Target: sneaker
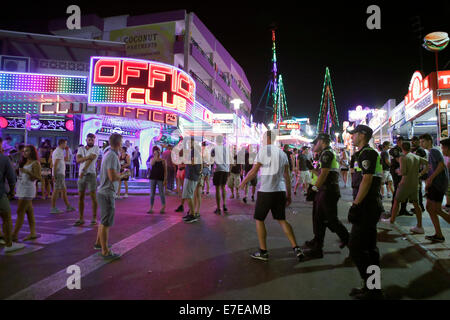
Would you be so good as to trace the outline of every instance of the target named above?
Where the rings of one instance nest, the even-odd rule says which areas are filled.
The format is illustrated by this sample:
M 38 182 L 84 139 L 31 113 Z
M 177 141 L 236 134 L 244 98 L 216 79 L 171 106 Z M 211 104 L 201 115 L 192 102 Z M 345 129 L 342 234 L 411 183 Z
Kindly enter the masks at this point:
M 153 212 L 152 208 L 151 210 L 150 208 L 147 212 L 147 214 L 152 214 Z
M 100 244 L 95 244 L 93 248 L 95 249 L 93 250 L 101 250 L 102 248 Z M 108 246 L 108 250 L 109 249 L 113 246 L 109 244 Z
M 111 249 L 107 255 L 104 255 L 100 253 L 100 254 L 103 258 L 104 259 L 110 261 L 119 259 L 122 256 L 119 254 L 117 254 L 113 252 L 112 253 Z
M 269 258 L 268 252 L 264 253 L 261 253 L 261 251 L 258 251 L 256 252 L 252 254 L 251 253 L 251 257 L 255 259 L 264 261 L 268 261 L 268 256 Z
M 443 237 L 438 237 L 435 235 L 431 235 L 433 236 L 425 236 L 425 239 L 428 240 L 429 240 L 433 242 L 441 242 L 439 243 L 445 242 L 445 238 Z
M 70 206 L 69 205 L 66 209 L 66 212 L 71 212 L 76 211 L 76 209 Z
M 418 234 L 424 234 L 424 229 L 422 228 L 420 228 L 416 226 L 414 227 L 413 227 L 409 230 L 413 233 Z
M 215 214 L 220 215 L 221 213 L 221 211 L 218 207 L 214 212 Z
M 184 211 L 184 207 L 181 205 L 174 211 L 177 212 L 183 212 Z
M 79 220 L 75 222 L 74 226 L 80 226 L 84 224 L 85 223 L 84 220 Z
M 188 215 L 190 216 L 188 217 L 183 221 L 187 223 L 192 223 L 198 221 L 198 218 L 192 215 Z
M 224 213 L 228 212 L 228 211 L 227 207 L 223 206 L 223 209 Z
M 126 194 L 122 197 L 127 198 L 128 198 L 128 194 Z
M 384 223 L 392 223 L 390 219 L 391 218 L 385 218 L 387 219 L 381 218 L 380 221 Z
M 256 201 L 255 200 L 253 195 L 251 199 L 252 199 L 252 202 Z
M 184 221 L 186 221 L 191 215 L 188 213 L 181 219 Z
M 24 244 L 13 242 L 11 246 L 9 247 L 5 247 L 4 249 L 4 253 L 8 253 L 22 249 L 25 247 L 25 244 Z
M 245 196 L 243 199 L 244 204 L 245 203 L 247 203 L 247 198 Z
M 303 259 L 304 258 L 304 254 L 303 250 L 299 247 L 295 247 L 297 248 L 294 248 L 294 252 L 299 260 Z
M 53 214 L 59 214 L 63 212 L 61 211 L 57 208 L 51 208 L 51 209 L 50 213 Z

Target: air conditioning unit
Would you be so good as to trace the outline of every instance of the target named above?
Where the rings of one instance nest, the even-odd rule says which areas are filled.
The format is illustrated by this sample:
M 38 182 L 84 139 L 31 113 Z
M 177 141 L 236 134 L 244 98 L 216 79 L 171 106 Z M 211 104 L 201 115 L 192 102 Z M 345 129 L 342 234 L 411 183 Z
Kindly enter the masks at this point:
M 29 72 L 30 70 L 30 58 L 28 57 L 14 56 L 0 55 L 0 70 L 4 71 L 15 72 Z

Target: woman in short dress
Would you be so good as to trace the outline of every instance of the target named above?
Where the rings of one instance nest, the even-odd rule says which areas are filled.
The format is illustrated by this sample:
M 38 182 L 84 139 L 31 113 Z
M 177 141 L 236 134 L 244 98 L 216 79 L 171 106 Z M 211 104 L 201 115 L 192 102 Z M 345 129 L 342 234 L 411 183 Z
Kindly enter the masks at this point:
M 153 152 L 153 156 L 150 162 L 150 187 L 151 191 L 150 198 L 150 210 L 146 213 L 153 214 L 153 209 L 156 191 L 156 186 L 158 186 L 159 193 L 161 201 L 162 206 L 160 212 L 161 214 L 165 213 L 166 200 L 165 199 L 165 187 L 167 184 L 167 168 L 166 161 L 160 157 L 161 152 L 158 146 L 154 146 L 152 150 Z
M 17 242 L 19 232 L 23 224 L 25 215 L 26 213 L 29 224 L 30 233 L 27 237 L 23 239 L 24 241 L 36 239 L 41 236 L 36 233 L 35 224 L 34 210 L 32 205 L 32 201 L 36 193 L 36 180 L 41 180 L 41 166 L 36 148 L 32 145 L 27 145 L 24 150 L 23 158 L 21 160 L 19 164 L 19 174 L 16 186 L 16 196 L 18 199 L 17 218 L 15 227 L 12 235 L 13 241 Z
M 347 151 L 344 149 L 342 149 L 341 152 L 339 159 L 340 164 L 340 168 L 342 177 L 344 184 L 344 188 L 348 187 L 347 186 L 347 182 L 349 169 L 349 157 Z
M 127 171 L 130 173 L 130 175 L 125 175 L 120 181 L 120 182 L 117 194 L 117 198 L 120 198 L 120 193 L 122 182 L 123 180 L 125 187 L 125 193 L 124 198 L 128 198 L 128 185 L 129 177 L 131 174 L 130 168 L 131 163 L 131 159 L 127 152 L 127 147 L 122 147 L 121 152 L 119 159 L 121 167 L 120 173 L 121 175 Z

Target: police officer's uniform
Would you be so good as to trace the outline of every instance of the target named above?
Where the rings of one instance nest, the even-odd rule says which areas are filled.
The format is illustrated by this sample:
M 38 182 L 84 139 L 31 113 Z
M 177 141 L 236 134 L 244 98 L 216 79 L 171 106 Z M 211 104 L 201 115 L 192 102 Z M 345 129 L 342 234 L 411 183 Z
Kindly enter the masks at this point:
M 326 228 L 337 234 L 341 241 L 341 247 L 347 245 L 349 240 L 349 232 L 338 218 L 338 209 L 337 205 L 340 197 L 339 182 L 339 176 L 340 172 L 339 165 L 335 152 L 331 147 L 327 147 L 320 155 L 319 162 L 319 170 L 326 169 L 330 170 L 325 181 L 318 191 L 314 198 L 313 207 L 313 225 L 314 239 L 305 243 L 311 250 L 305 252 L 306 256 L 319 258 L 323 256 L 322 250 L 325 236 Z M 326 139 L 330 136 L 326 134 L 320 134 L 317 139 L 324 138 Z
M 361 169 L 356 161 L 356 153 L 355 153 L 351 156 L 350 165 L 350 169 L 352 169 L 355 171 L 351 174 L 351 178 L 353 180 L 351 181 L 352 191 L 353 200 L 355 200 L 357 195 L 362 178 Z
M 380 257 L 377 245 L 377 224 L 383 211 L 380 191 L 383 173 L 380 155 L 372 148 L 366 145 L 359 151 L 355 153 L 355 168 L 357 164 L 360 170 L 355 171 L 356 180 L 362 182 L 362 176 L 366 174 L 373 174 L 372 183 L 366 196 L 358 206 L 353 205 L 349 212 L 349 221 L 353 224 L 351 232 L 349 244 L 350 256 L 355 264 L 365 285 L 370 274 L 367 273 L 367 268 L 372 265 L 380 266 Z M 358 127 L 369 128 L 366 126 L 358 126 L 352 133 L 358 132 Z M 370 137 L 373 132 L 369 127 Z

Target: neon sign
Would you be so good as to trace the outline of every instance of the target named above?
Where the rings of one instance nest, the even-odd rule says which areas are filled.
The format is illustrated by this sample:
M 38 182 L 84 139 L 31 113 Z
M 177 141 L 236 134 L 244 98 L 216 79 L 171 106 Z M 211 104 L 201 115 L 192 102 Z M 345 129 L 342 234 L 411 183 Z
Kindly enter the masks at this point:
M 280 129 L 293 130 L 299 130 L 300 128 L 300 124 L 298 123 L 281 122 L 279 123 L 279 127 Z
M 87 77 L 77 76 L 54 75 L 30 73 L 8 72 L 0 71 L 0 91 L 15 92 L 40 93 L 51 94 L 86 95 L 87 87 Z
M 141 108 L 123 107 L 106 107 L 102 109 L 102 114 L 110 116 L 123 117 L 127 118 L 140 120 L 151 121 L 159 123 L 173 126 L 177 126 L 178 122 L 178 116 L 173 113 L 169 113 L 161 111 Z
M 405 116 L 407 121 L 409 121 L 424 111 L 433 104 L 434 99 L 433 96 L 433 92 L 431 89 L 429 76 L 423 78 L 423 77 L 420 71 L 416 71 L 413 75 L 409 84 L 408 93 L 405 97 Z
M 89 104 L 102 105 L 133 106 L 137 106 L 148 109 L 156 109 L 174 112 L 184 115 L 192 119 L 195 100 L 195 81 L 184 71 L 175 67 L 158 62 L 125 58 L 99 57 L 92 57 L 91 61 L 88 91 L 88 98 Z

